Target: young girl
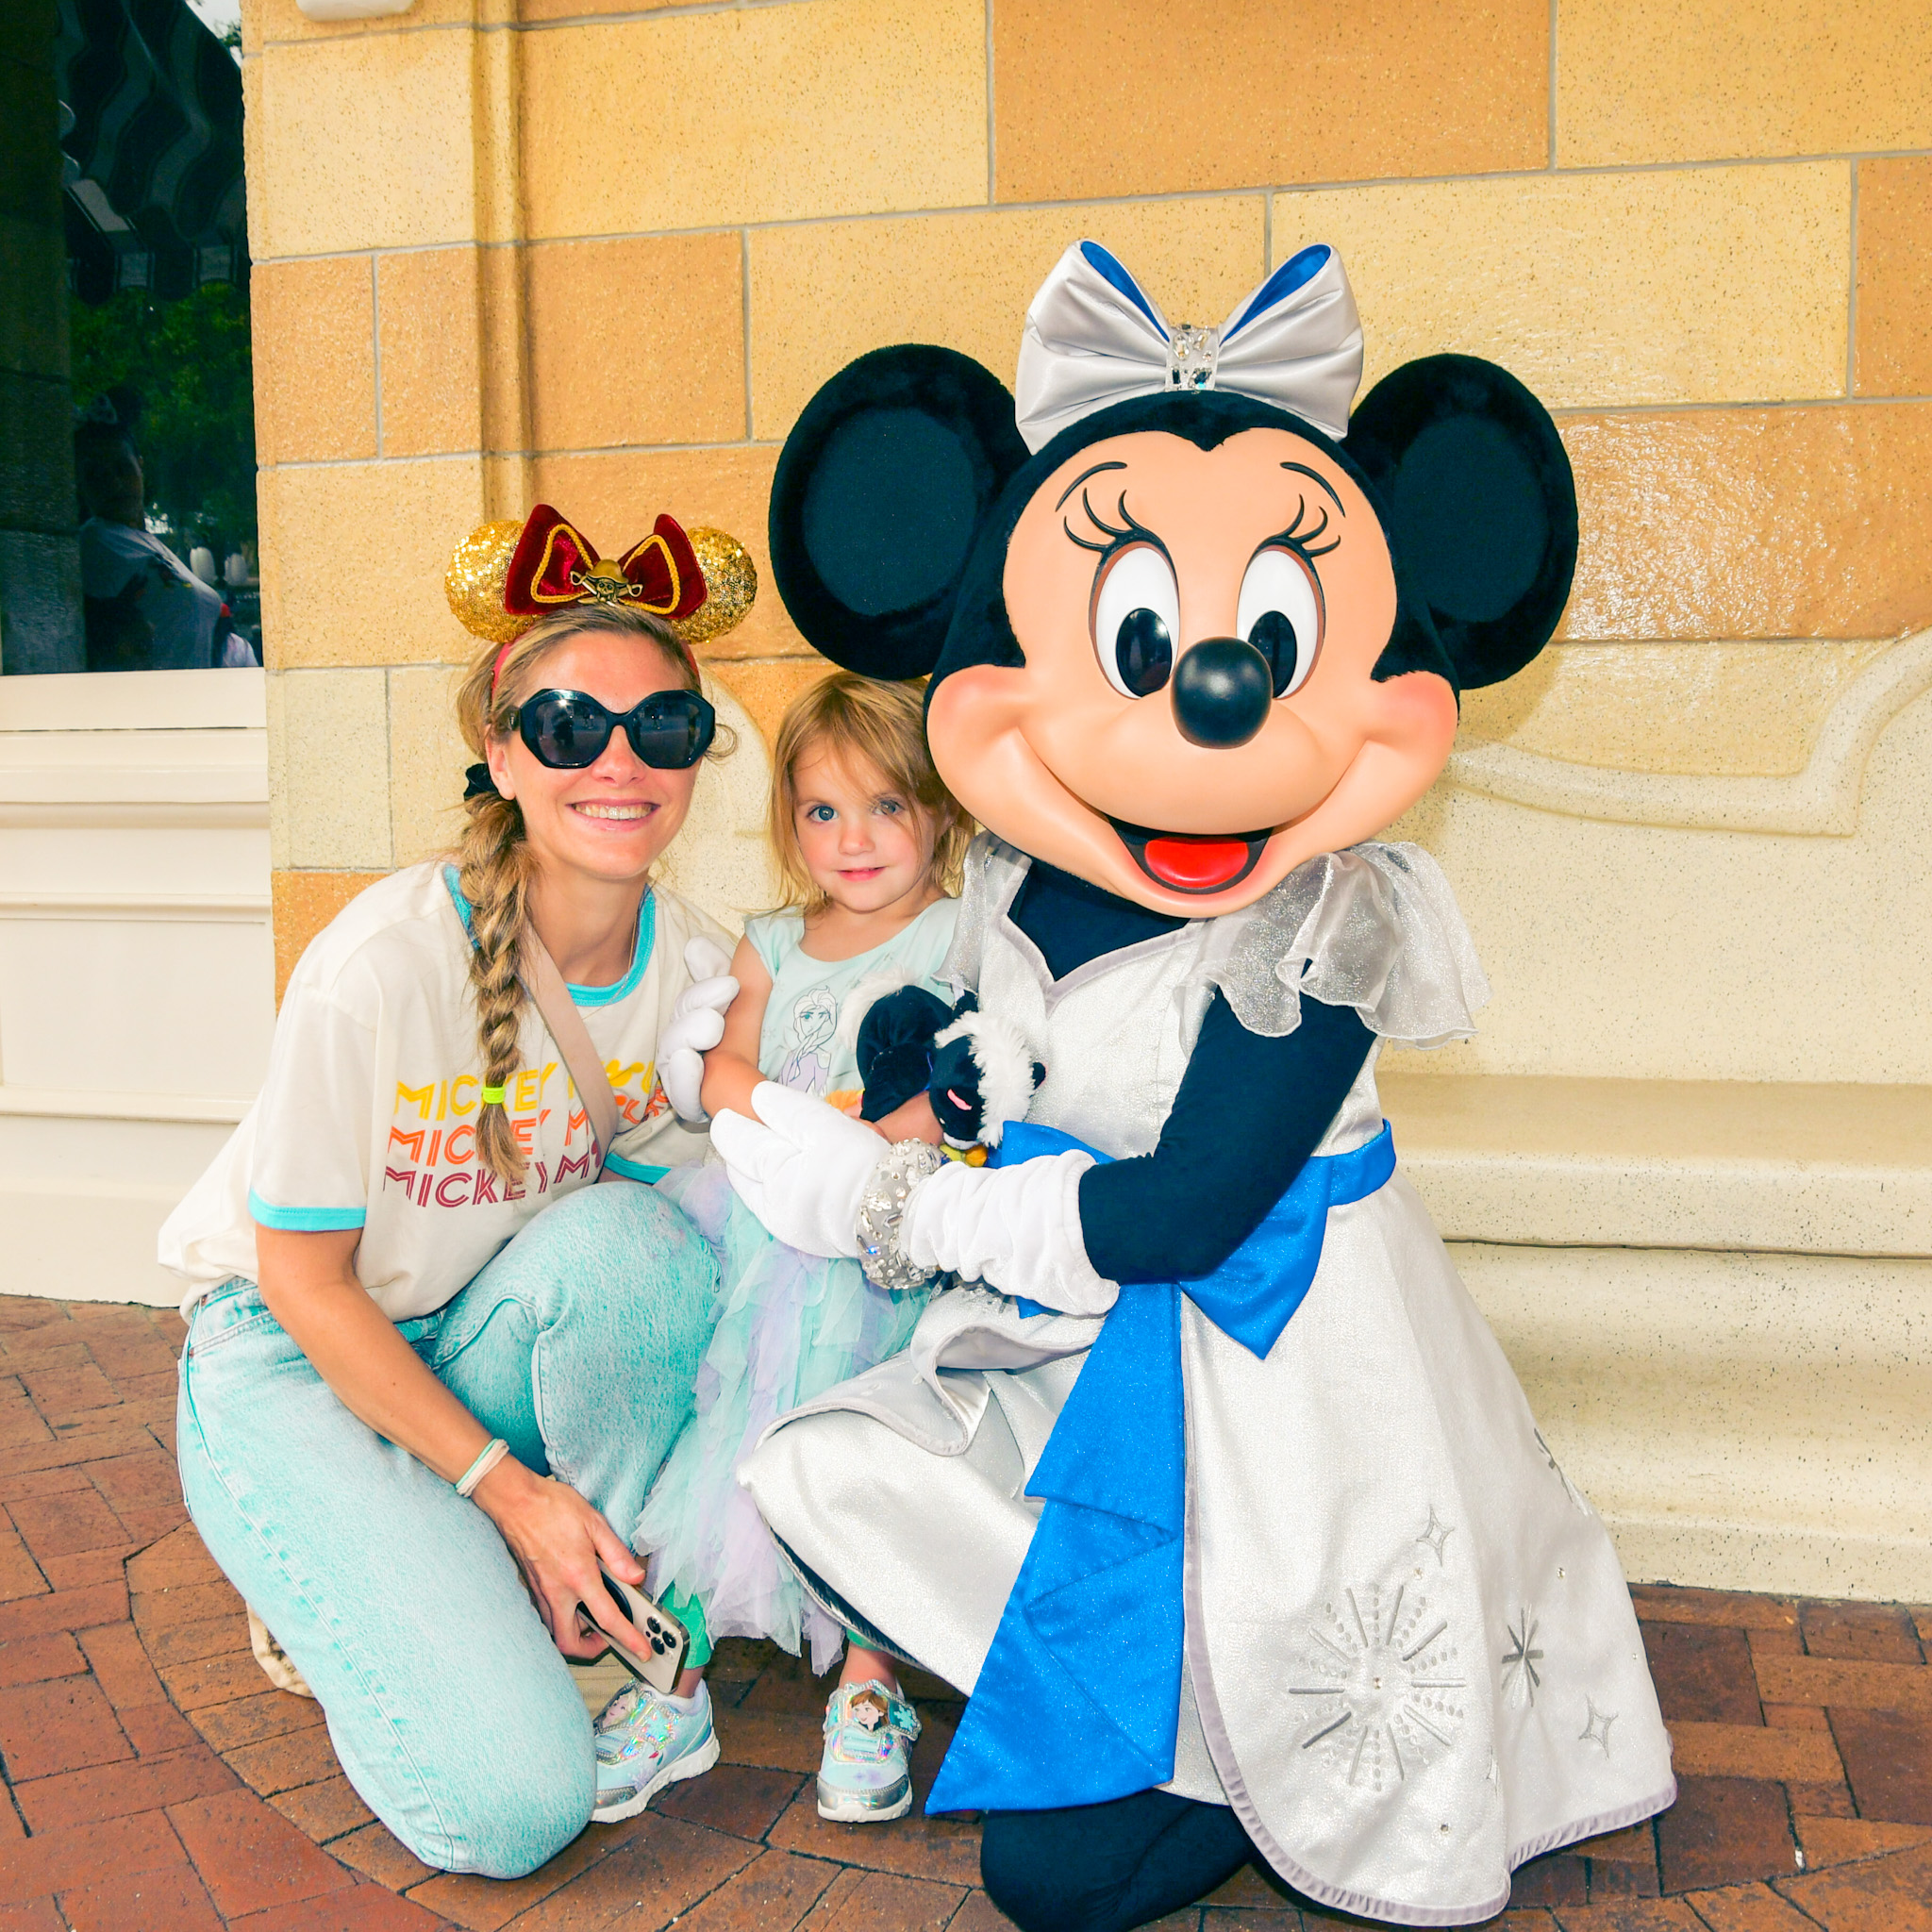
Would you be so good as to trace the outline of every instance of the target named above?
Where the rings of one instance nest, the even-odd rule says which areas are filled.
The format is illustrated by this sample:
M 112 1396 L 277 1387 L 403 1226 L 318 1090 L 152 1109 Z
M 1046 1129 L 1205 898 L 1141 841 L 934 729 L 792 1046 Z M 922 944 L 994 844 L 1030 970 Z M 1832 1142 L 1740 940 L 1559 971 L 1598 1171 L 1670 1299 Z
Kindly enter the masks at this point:
M 770 1637 L 796 1655 L 808 1639 L 815 1672 L 838 1657 L 842 1629 L 804 1595 L 736 1476 L 737 1466 L 773 1419 L 902 1348 L 925 1301 L 922 1291 L 892 1295 L 869 1286 L 857 1261 L 805 1257 L 774 1241 L 733 1194 L 721 1166 L 675 1171 L 660 1183 L 718 1249 L 723 1285 L 719 1323 L 697 1379 L 697 1409 L 638 1519 L 634 1545 L 650 1558 L 650 1586 L 693 1632 L 692 1665 L 672 1698 L 640 1686 L 622 1690 L 599 1720 L 599 1819 L 631 1816 L 665 1785 L 708 1770 L 719 1755 L 700 1671 L 722 1636 Z M 702 1069 L 702 1109 L 750 1112 L 749 1092 L 765 1077 L 859 1111 L 856 1022 L 880 991 L 908 983 L 938 991 L 958 904 L 952 896 L 970 824 L 935 773 L 925 750 L 920 685 L 875 685 L 841 672 L 811 689 L 787 711 L 775 746 L 772 833 L 792 904 L 749 923 L 731 967 L 740 988 Z M 854 1642 L 828 1707 L 818 1799 L 821 1815 L 855 1821 L 898 1818 L 910 1807 L 908 1752 L 919 1721 L 899 1693 L 890 1657 Z M 890 1139 L 936 1134 L 923 1094 L 876 1125 Z M 681 1071 L 666 1065 L 667 1092 L 687 1109 L 699 1074 L 694 1052 Z

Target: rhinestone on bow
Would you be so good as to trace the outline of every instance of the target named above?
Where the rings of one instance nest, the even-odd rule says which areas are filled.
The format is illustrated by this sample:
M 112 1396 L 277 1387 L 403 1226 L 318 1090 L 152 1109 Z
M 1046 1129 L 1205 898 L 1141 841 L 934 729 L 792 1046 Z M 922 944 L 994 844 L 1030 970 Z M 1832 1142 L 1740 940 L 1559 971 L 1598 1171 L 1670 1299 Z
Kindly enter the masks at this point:
M 1173 389 L 1205 390 L 1214 388 L 1221 337 L 1219 328 L 1184 325 L 1174 331 L 1169 342 L 1168 388 Z

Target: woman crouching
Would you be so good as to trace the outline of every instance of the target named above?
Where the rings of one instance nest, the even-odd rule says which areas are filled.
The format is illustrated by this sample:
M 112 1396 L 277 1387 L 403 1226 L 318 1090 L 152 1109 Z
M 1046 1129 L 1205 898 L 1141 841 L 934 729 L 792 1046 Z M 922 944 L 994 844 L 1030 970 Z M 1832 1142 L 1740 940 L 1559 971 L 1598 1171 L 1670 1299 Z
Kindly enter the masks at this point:
M 694 977 L 724 970 L 723 933 L 649 875 L 682 823 L 716 724 L 688 654 L 665 624 L 631 609 L 589 606 L 541 619 L 508 646 L 479 655 L 458 696 L 463 733 L 478 757 L 459 855 L 396 873 L 358 897 L 307 949 L 281 1007 L 261 1096 L 162 1232 L 162 1260 L 190 1280 L 177 1438 L 184 1492 L 202 1539 L 322 1701 L 336 1751 L 355 1789 L 413 1854 L 439 1868 L 508 1877 L 540 1866 L 584 1827 L 596 1793 L 591 1725 L 564 1659 L 603 1651 L 579 1610 L 642 1647 L 598 1576 L 643 1582 L 623 1537 L 691 1409 L 694 1375 L 715 1316 L 711 1250 L 648 1182 L 704 1147 L 672 1114 L 655 1075 Z M 602 1146 L 571 1064 L 594 1063 L 554 1038 L 527 994 L 552 961 L 617 1102 L 616 1130 Z

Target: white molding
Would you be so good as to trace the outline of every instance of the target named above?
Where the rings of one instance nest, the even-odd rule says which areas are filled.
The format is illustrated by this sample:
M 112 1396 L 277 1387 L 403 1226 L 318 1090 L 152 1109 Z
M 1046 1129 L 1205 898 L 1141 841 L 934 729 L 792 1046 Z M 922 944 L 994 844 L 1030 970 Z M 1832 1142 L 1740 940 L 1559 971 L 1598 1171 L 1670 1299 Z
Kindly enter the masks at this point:
M 268 894 L 234 893 L 193 894 L 104 891 L 86 893 L 45 891 L 0 891 L 0 920 L 101 920 L 261 924 L 271 917 L 272 902 Z
M 135 829 L 228 830 L 239 829 L 266 830 L 270 823 L 267 798 L 258 799 L 80 801 L 9 799 L 0 794 L 0 829 L 64 830 Z
M 415 0 L 297 0 L 299 9 L 309 19 L 331 23 L 378 18 L 402 14 L 409 10 Z
M 1585 819 L 1677 828 L 1849 838 L 1857 829 L 1866 763 L 1880 735 L 1906 706 L 1932 688 L 1932 628 L 1907 636 L 1849 683 L 1828 714 L 1803 772 L 1779 777 L 1647 774 L 1573 763 L 1502 743 L 1474 743 L 1453 753 L 1444 775 L 1457 787 L 1538 809 Z
M 127 1091 L 32 1088 L 0 1084 L 0 1115 L 51 1118 L 167 1122 L 222 1124 L 238 1124 L 252 1104 L 252 1100 L 199 1095 Z
M 0 732 L 89 733 L 103 730 L 262 729 L 266 723 L 266 685 L 262 669 L 235 669 L 14 675 L 0 679 Z

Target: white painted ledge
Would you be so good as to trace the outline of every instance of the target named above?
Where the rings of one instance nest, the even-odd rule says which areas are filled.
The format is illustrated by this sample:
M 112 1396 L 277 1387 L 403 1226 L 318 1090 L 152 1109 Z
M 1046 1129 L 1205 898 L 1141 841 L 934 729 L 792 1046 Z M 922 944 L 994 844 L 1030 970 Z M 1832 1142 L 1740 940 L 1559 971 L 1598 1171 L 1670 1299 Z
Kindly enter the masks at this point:
M 1932 1087 L 1776 1084 L 1401 1074 L 1397 1054 L 1382 1061 L 1381 1091 L 1401 1162 L 1447 1240 L 1578 1247 L 1643 1247 L 1907 1257 L 1932 1256 Z
M 248 1099 L 179 1093 L 58 1089 L 0 1085 L 0 1116 L 72 1120 L 214 1124 L 231 1126 L 239 1123 L 253 1102 Z
M 1451 1255 L 1521 1380 L 1540 1426 L 1561 1465 L 1607 1521 L 1631 1580 L 1780 1592 L 1914 1601 L 1932 1600 L 1932 1260 L 1606 1248 L 1455 1245 Z
M 264 728 L 266 722 L 266 674 L 260 669 L 226 669 L 37 675 L 0 677 L 0 733 L 54 732 L 65 735 L 108 730 L 163 731 Z
M 1908 635 L 1848 684 L 1828 714 L 1804 772 L 1780 777 L 1659 774 L 1577 764 L 1497 742 L 1471 744 L 1453 753 L 1445 774 L 1452 785 L 1567 817 L 1658 826 L 1755 833 L 1850 837 L 1857 829 L 1866 762 L 1880 735 L 1905 707 L 1932 687 L 1932 628 Z

